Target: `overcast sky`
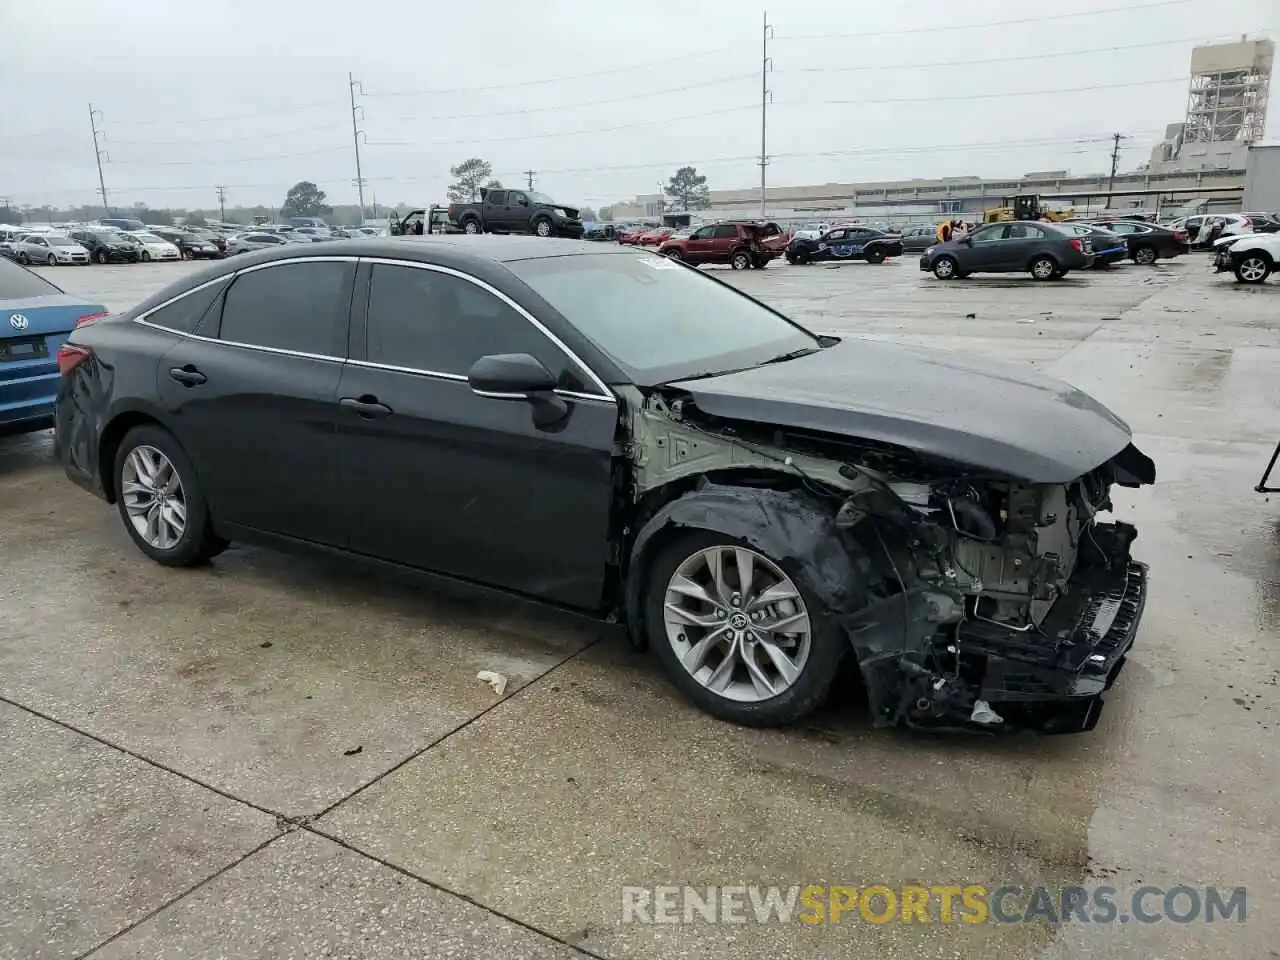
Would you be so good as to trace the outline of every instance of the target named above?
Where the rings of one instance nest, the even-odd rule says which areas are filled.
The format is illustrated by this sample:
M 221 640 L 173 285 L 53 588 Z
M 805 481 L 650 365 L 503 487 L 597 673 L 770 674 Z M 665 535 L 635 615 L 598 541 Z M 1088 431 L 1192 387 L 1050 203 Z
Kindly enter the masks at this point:
M 113 205 L 216 207 L 215 185 L 226 184 L 229 203 L 278 205 L 292 182 L 314 179 L 339 204 L 356 198 L 348 70 L 360 81 L 366 199 L 423 204 L 443 199 L 450 165 L 472 155 L 486 158 L 504 182 L 523 182 L 526 168 L 538 170 L 536 187 L 563 201 L 594 206 L 648 192 L 680 164 L 693 163 L 714 188 L 746 188 L 759 183 L 762 7 L 734 0 L 679 4 L 617 0 L 359 0 L 215 0 L 198 4 L 167 0 L 0 0 L 0 198 L 37 206 L 95 202 L 97 185 L 88 102 L 101 111 L 107 189 Z M 1144 162 L 1164 126 L 1184 114 L 1190 51 L 1194 43 L 1280 33 L 1280 0 L 1062 0 L 1048 5 L 1009 0 L 773 0 L 769 125 L 770 184 L 799 184 L 960 175 L 1005 176 L 1036 170 L 1100 171 L 1109 167 L 1110 133 L 1125 133 L 1122 168 Z M 1280 137 L 1280 93 L 1273 92 L 1269 139 Z

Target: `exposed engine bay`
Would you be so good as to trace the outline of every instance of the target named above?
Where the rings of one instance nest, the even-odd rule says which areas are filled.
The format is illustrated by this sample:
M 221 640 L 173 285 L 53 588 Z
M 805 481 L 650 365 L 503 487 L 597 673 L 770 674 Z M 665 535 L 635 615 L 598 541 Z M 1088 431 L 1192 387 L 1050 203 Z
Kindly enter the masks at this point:
M 689 477 L 718 505 L 701 514 L 724 522 L 723 532 L 749 540 L 804 569 L 846 631 L 859 665 L 875 720 L 882 725 L 986 731 L 1027 728 L 1050 732 L 1086 731 L 1096 724 L 1102 694 L 1120 672 L 1145 602 L 1146 568 L 1128 556 L 1136 531 L 1128 524 L 1100 522 L 1099 515 L 1110 510 L 1112 485 L 1136 486 L 1154 481 L 1154 464 L 1132 445 L 1068 483 L 1035 483 L 926 457 L 892 445 L 706 416 L 691 402 L 669 392 L 648 394 L 633 417 L 629 455 L 635 467 L 635 498 Z M 809 532 L 820 529 L 840 543 L 840 557 Z

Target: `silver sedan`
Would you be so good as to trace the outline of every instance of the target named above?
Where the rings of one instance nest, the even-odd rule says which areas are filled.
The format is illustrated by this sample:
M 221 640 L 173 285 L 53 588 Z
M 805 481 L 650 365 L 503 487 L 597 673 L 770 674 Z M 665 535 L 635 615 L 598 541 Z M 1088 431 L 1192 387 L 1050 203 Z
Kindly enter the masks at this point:
M 22 264 L 47 264 L 51 266 L 67 264 L 89 264 L 90 257 L 87 249 L 66 235 L 50 233 L 43 234 L 25 234 L 11 244 L 11 256 Z
M 273 249 L 288 242 L 285 238 L 278 234 L 258 231 L 252 231 L 229 237 L 227 241 L 226 254 L 229 256 L 264 249 Z

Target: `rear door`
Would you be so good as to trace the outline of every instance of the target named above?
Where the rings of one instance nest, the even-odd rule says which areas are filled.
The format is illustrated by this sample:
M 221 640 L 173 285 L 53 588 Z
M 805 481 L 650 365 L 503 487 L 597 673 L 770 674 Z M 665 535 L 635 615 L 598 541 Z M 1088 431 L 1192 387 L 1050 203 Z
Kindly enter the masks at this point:
M 328 545 L 342 545 L 350 504 L 337 485 L 335 432 L 337 387 L 346 353 L 350 305 L 356 264 L 354 259 L 317 257 L 254 266 L 195 295 L 185 308 L 144 318 L 146 322 L 184 334 L 164 356 L 158 374 L 161 398 L 172 428 L 197 465 L 213 514 L 225 523 Z
M 1043 229 L 1030 222 L 1017 221 L 1006 224 L 1003 238 L 998 245 L 1000 269 L 1015 270 L 1025 269 L 1036 254 L 1047 249 L 1048 236 Z
M 707 253 L 703 258 L 703 262 L 728 263 L 732 252 L 745 240 L 742 229 L 738 224 L 718 224 L 713 227 L 712 238 L 708 245 Z
M 511 214 L 508 204 L 508 191 L 504 190 L 490 189 L 484 199 L 483 206 L 486 229 L 504 231 L 509 229 Z
M 601 603 L 613 493 L 612 450 L 618 423 L 617 401 L 525 311 L 490 286 L 455 270 L 423 264 L 376 260 L 369 262 L 367 326 L 362 329 L 358 310 L 353 337 L 353 358 L 342 373 L 338 432 L 342 451 L 342 486 L 357 513 L 349 546 L 356 551 L 578 607 L 593 608 Z M 531 402 L 476 395 L 467 383 L 466 373 L 479 357 L 499 353 L 530 353 L 558 376 L 567 415 L 549 427 L 536 426 Z

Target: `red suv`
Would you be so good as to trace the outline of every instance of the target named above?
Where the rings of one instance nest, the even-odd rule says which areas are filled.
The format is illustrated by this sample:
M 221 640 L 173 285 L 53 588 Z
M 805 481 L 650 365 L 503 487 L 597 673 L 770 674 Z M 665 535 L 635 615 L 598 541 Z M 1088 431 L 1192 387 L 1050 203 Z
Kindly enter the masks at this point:
M 658 253 L 692 265 L 713 264 L 730 264 L 734 269 L 763 268 L 772 260 L 780 256 L 786 246 L 787 238 L 774 224 L 763 224 L 752 222 L 723 222 L 698 228 L 687 236 L 670 238 L 661 244 Z

